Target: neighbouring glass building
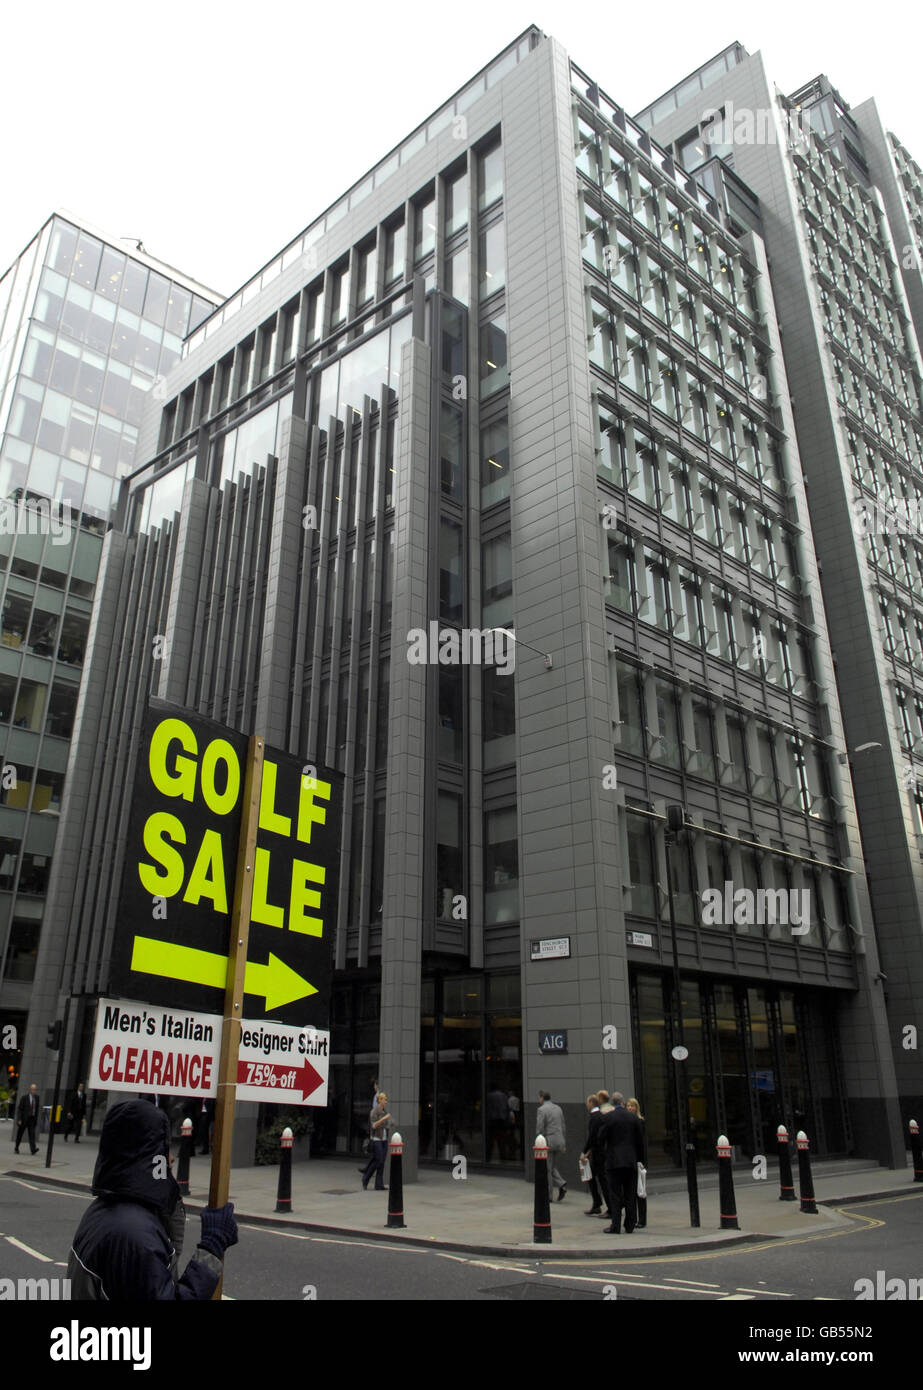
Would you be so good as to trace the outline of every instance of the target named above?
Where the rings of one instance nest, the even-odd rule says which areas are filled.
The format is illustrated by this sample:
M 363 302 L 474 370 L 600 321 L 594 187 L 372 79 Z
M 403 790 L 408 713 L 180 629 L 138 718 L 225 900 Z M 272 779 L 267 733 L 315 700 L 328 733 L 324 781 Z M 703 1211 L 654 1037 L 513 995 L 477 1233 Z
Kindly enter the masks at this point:
M 743 1154 L 765 1153 L 778 1123 L 808 1130 L 819 1152 L 895 1159 L 903 1152 L 895 1064 L 853 786 L 843 719 L 804 477 L 806 471 L 770 276 L 760 193 L 715 150 L 701 179 L 627 114 L 548 37 L 529 28 L 187 337 L 158 401 L 145 404 L 136 455 L 105 540 L 49 895 L 54 929 L 42 937 L 27 1060 L 40 1073 L 44 1022 L 74 993 L 69 1069 L 84 1065 L 93 997 L 105 991 L 133 771 L 132 740 L 152 694 L 341 770 L 345 784 L 329 1107 L 314 1115 L 316 1151 L 354 1153 L 364 1137 L 373 1075 L 387 1088 L 409 1162 L 524 1163 L 539 1086 L 551 1091 L 581 1134 L 586 1093 L 604 1084 L 643 1099 L 653 1163 L 674 1163 L 685 1131 L 705 1157 L 722 1129 Z M 411 632 L 513 629 L 516 667 L 409 661 Z M 667 807 L 679 805 L 683 828 L 669 838 Z M 679 1073 L 670 1055 L 680 1039 L 690 1055 Z M 241 1134 L 259 1122 L 241 1106 Z
M 23 1030 L 29 1006 L 81 676 L 83 671 L 101 547 L 119 485 L 132 464 L 145 397 L 179 359 L 183 338 L 211 311 L 219 297 L 137 249 L 130 249 L 67 213 L 53 214 L 0 280 L 0 573 L 2 577 L 2 628 L 0 638 L 0 1016 Z M 3 1074 L 18 1063 L 18 1051 L 0 1053 Z

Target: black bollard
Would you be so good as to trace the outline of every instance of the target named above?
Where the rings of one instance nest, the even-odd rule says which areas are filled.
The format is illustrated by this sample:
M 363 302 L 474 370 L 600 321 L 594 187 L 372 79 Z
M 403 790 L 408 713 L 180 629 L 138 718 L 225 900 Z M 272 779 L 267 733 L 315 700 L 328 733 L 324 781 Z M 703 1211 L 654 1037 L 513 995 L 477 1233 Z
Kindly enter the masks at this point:
M 921 1144 L 919 1124 L 912 1118 L 909 1123 L 910 1139 L 914 1176 L 913 1181 L 918 1182 L 923 1182 L 923 1148 Z
M 405 1228 L 402 1187 L 402 1165 L 403 1143 L 401 1135 L 396 1131 L 390 1142 L 390 1158 L 388 1212 L 386 1225 L 390 1228 Z
M 291 1196 L 292 1190 L 292 1156 L 293 1134 L 292 1129 L 286 1125 L 281 1137 L 281 1151 L 276 1208 L 276 1212 L 290 1212 L 292 1208 Z
M 720 1228 L 739 1230 L 732 1172 L 731 1143 L 726 1136 L 720 1135 L 717 1144 L 717 1154 L 719 1173 L 719 1194 Z
M 176 1178 L 180 1193 L 184 1196 L 189 1195 L 189 1182 L 190 1164 L 193 1147 L 192 1135 L 193 1131 L 192 1120 L 187 1118 L 182 1122 L 178 1165 Z
M 780 1177 L 780 1201 L 796 1201 L 793 1179 L 788 1131 L 781 1124 L 777 1129 L 776 1135 Z
M 697 1182 L 697 1170 L 696 1153 L 694 1144 L 686 1142 L 686 1163 L 687 1185 L 691 1227 L 696 1228 L 700 1227 L 700 1219 L 699 1198 Z
M 814 1192 L 810 1161 L 809 1141 L 804 1131 L 799 1131 L 796 1137 L 799 1167 L 800 1209 L 804 1214 L 817 1214 L 817 1208 Z
M 543 1136 L 539 1135 L 533 1147 L 533 1155 L 535 1162 L 534 1210 L 533 1229 L 533 1243 L 539 1244 L 552 1243 L 550 1211 L 550 1200 L 548 1188 L 548 1145 Z

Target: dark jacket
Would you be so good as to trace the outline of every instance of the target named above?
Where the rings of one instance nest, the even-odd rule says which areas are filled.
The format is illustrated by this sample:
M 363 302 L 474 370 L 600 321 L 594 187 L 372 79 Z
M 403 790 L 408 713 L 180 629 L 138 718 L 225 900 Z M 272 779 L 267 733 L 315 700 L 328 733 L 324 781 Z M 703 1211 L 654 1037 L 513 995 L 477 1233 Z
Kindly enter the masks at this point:
M 166 1115 L 148 1102 L 134 1100 L 117 1103 L 108 1113 L 103 1126 L 92 1189 L 97 1198 L 86 1211 L 75 1234 L 67 1268 L 72 1300 L 150 1301 L 157 1300 L 210 1300 L 222 1272 L 222 1261 L 199 1245 L 178 1283 L 175 1273 L 181 1248 L 185 1216 L 177 1184 L 167 1164 L 170 1133 Z
M 27 1122 L 30 1118 L 31 1095 L 28 1091 L 19 1100 L 17 1108 L 17 1119 L 21 1122 Z M 41 1103 L 40 1094 L 37 1093 L 34 1098 L 35 1102 L 34 1117 L 37 1123 L 41 1116 Z
M 610 1168 L 631 1168 L 643 1160 L 644 1148 L 643 1126 L 637 1116 L 620 1106 L 603 1116 L 598 1135 L 599 1148 L 604 1152 L 605 1167 Z
M 75 1089 L 69 1100 L 67 1114 L 76 1118 L 83 1118 L 86 1113 L 87 1100 L 85 1091 L 80 1093 Z
M 599 1142 L 599 1130 L 604 1117 L 597 1108 L 589 1114 L 586 1139 L 583 1152 L 592 1156 L 598 1154 Z

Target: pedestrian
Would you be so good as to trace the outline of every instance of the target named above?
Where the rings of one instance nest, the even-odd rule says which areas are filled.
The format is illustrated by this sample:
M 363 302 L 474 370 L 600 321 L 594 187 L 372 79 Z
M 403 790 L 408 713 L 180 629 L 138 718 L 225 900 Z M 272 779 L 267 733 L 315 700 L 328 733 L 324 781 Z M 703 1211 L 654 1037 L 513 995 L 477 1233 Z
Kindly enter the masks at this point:
M 565 1180 L 558 1171 L 556 1164 L 558 1157 L 565 1153 L 566 1136 L 564 1116 L 560 1107 L 552 1101 L 551 1094 L 545 1091 L 540 1091 L 536 1122 L 536 1137 L 541 1133 L 548 1143 L 548 1156 L 547 1161 L 549 1198 L 553 1199 L 554 1189 L 558 1190 L 558 1202 L 566 1196 L 567 1185 Z
M 370 1113 L 369 1119 L 370 1137 L 372 1148 L 372 1153 L 366 1166 L 361 1170 L 363 1190 L 367 1190 L 369 1181 L 375 1175 L 375 1190 L 385 1190 L 383 1175 L 388 1146 L 391 1116 L 387 1108 L 388 1096 L 385 1091 L 376 1091 L 377 1100 Z
M 86 1112 L 86 1096 L 84 1090 L 83 1083 L 78 1083 L 77 1087 L 70 1100 L 67 1115 L 68 1122 L 64 1134 L 64 1143 L 68 1138 L 72 1129 L 76 1129 L 75 1143 L 79 1143 L 82 1125 Z
M 602 1199 L 605 1204 L 605 1214 L 611 1224 L 613 1215 L 605 1163 L 605 1151 L 600 1139 L 600 1130 L 603 1117 L 612 1112 L 614 1108 L 610 1100 L 609 1093 L 606 1089 L 602 1089 L 597 1093 L 600 1115 L 600 1124 L 596 1130 L 594 1138 L 594 1148 L 592 1157 L 595 1163 L 598 1182 Z
M 487 1162 L 491 1162 L 495 1144 L 501 1161 L 507 1160 L 507 1140 L 510 1113 L 507 1095 L 496 1083 L 488 1093 L 486 1098 L 488 1145 L 487 1152 Z
M 601 1215 L 601 1195 L 598 1183 L 596 1157 L 594 1151 L 596 1134 L 601 1120 L 598 1097 L 595 1093 L 587 1096 L 586 1103 L 588 1114 L 587 1136 L 583 1151 L 580 1156 L 582 1163 L 590 1163 L 590 1175 L 587 1181 L 587 1185 L 591 1200 L 591 1208 L 584 1213 L 589 1216 Z
M 96 1198 L 86 1211 L 77 1228 L 66 1268 L 73 1301 L 210 1300 L 221 1277 L 225 1250 L 238 1241 L 238 1230 L 231 1202 L 219 1208 L 207 1207 L 201 1211 L 201 1239 L 181 1278 L 175 1276 L 182 1247 L 186 1216 L 171 1166 L 169 1121 L 163 1111 L 144 1101 L 132 1100 L 117 1103 L 105 1116 L 91 1188 Z
M 35 1141 L 36 1125 L 41 1112 L 40 1107 L 40 1097 L 36 1084 L 32 1083 L 27 1094 L 20 1099 L 17 1111 L 18 1126 L 15 1141 L 14 1152 L 18 1154 L 21 1141 L 24 1131 L 28 1130 L 30 1148 L 33 1155 L 39 1151 Z
M 648 1150 L 646 1124 L 637 1098 L 629 1098 L 626 1104 L 626 1109 L 635 1114 L 641 1123 L 642 1132 L 643 1155 L 639 1168 L 638 1195 L 637 1199 L 638 1213 L 636 1228 L 641 1229 L 646 1226 L 647 1208 L 647 1201 L 646 1188 L 648 1161 Z M 640 1191 L 643 1180 L 644 1196 Z
M 214 1119 L 216 1103 L 214 1099 L 203 1097 L 194 1101 L 193 1115 L 195 1130 L 194 1146 L 200 1144 L 199 1154 L 206 1155 L 210 1152 L 210 1141 L 211 1131 Z
M 643 1135 L 641 1123 L 637 1116 L 625 1108 L 622 1093 L 614 1092 L 612 1098 L 614 1109 L 602 1118 L 599 1134 L 600 1143 L 605 1155 L 606 1179 L 609 1190 L 612 1221 L 605 1231 L 614 1234 L 620 1233 L 623 1209 L 625 1231 L 628 1235 L 634 1230 L 637 1218 L 637 1165 L 643 1158 Z

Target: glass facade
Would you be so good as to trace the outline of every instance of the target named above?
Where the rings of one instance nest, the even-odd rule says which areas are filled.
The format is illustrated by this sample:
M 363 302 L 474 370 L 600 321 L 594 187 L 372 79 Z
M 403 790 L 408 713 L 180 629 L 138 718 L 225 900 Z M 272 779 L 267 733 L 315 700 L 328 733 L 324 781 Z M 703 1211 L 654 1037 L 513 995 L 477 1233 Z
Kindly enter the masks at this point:
M 0 876 L 0 1001 L 6 1006 L 27 1002 L 35 965 L 102 542 L 118 483 L 132 466 L 144 398 L 179 359 L 183 337 L 204 319 L 216 302 L 61 216 L 54 216 L 0 281 L 0 572 L 2 576 L 0 648 L 0 736 L 4 790 L 0 814 L 3 855 Z

